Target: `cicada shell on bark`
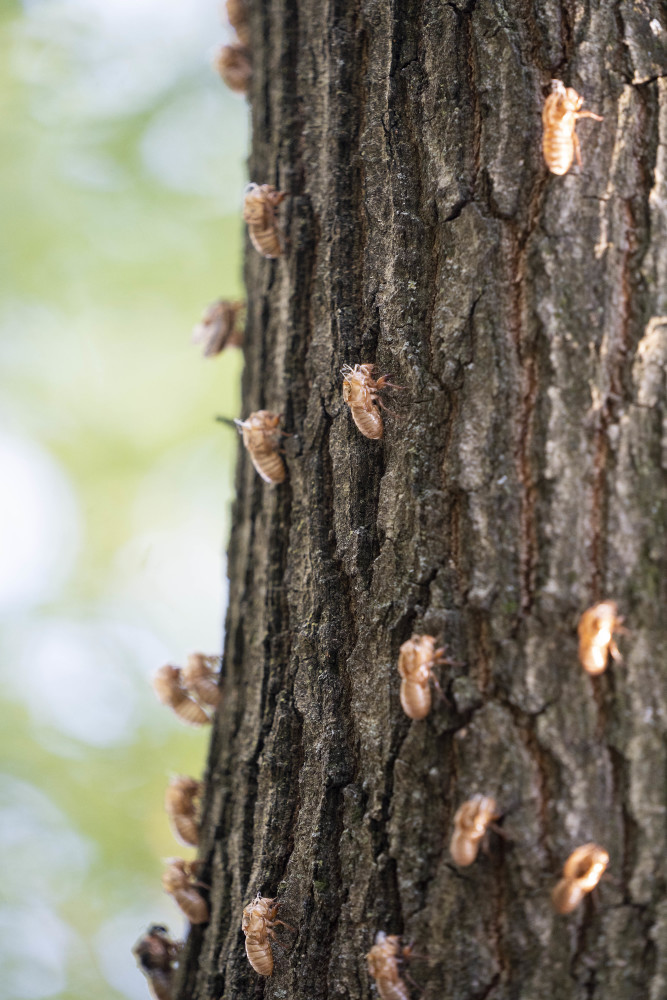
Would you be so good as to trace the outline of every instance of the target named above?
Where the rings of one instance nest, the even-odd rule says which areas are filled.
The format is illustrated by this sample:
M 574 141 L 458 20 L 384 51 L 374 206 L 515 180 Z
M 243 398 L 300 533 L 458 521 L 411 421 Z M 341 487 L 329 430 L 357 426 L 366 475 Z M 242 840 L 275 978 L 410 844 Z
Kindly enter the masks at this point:
M 372 372 L 376 365 L 368 363 L 352 366 L 347 365 L 342 369 L 343 379 L 343 400 L 349 407 L 356 426 L 365 437 L 375 440 L 382 439 L 384 431 L 383 421 L 377 404 L 383 405 L 379 394 L 385 387 L 402 388 L 391 384 L 386 375 L 374 380 Z
M 240 41 L 246 46 L 250 46 L 250 34 L 248 14 L 247 8 L 245 0 L 227 0 L 226 7 L 228 20 L 235 31 Z
M 168 861 L 168 866 L 162 877 L 162 881 L 165 891 L 173 896 L 176 902 L 185 915 L 192 924 L 206 923 L 209 919 L 209 912 L 207 903 L 194 884 L 196 863 L 188 862 L 182 859 L 175 858 Z
M 561 80 L 552 80 L 552 91 L 545 100 L 542 116 L 544 129 L 542 146 L 544 158 L 548 169 L 556 175 L 563 175 L 568 172 L 576 155 L 579 166 L 582 165 L 579 143 L 576 133 L 576 121 L 581 118 L 588 118 L 602 122 L 602 117 L 589 111 L 580 111 L 584 99 L 572 88 L 566 88 Z
M 575 849 L 565 863 L 562 878 L 557 884 L 552 892 L 552 904 L 557 913 L 565 915 L 573 911 L 580 903 L 586 894 L 591 892 L 598 884 L 609 863 L 608 851 L 594 843 L 590 842 Z
M 398 668 L 401 679 L 400 696 L 401 704 L 406 715 L 415 720 L 421 720 L 429 714 L 432 706 L 431 683 L 437 684 L 437 680 L 433 672 L 435 666 L 449 662 L 444 656 L 444 648 L 436 649 L 436 641 L 433 636 L 415 634 L 400 646 Z
M 609 656 L 618 661 L 622 658 L 613 637 L 614 632 L 620 629 L 623 619 L 617 616 L 617 604 L 612 601 L 602 601 L 592 606 L 583 613 L 578 623 L 579 653 L 580 661 L 586 672 L 592 675 L 598 675 L 606 670 Z
M 250 414 L 245 421 L 236 420 L 235 422 L 242 433 L 244 445 L 248 451 L 255 468 L 264 481 L 272 485 L 282 483 L 286 477 L 286 470 L 282 459 L 277 450 L 281 435 L 279 428 L 280 415 L 265 410 L 261 410 Z
M 399 964 L 404 954 L 408 953 L 410 949 L 401 949 L 399 936 L 386 934 L 380 930 L 376 935 L 375 942 L 366 956 L 368 971 L 375 981 L 376 987 L 381 1000 L 409 1000 L 408 988 L 401 978 L 399 970 Z
M 188 657 L 185 665 L 182 669 L 182 677 L 184 685 L 199 701 L 212 708 L 218 708 L 222 695 L 219 685 L 220 656 L 214 655 L 207 655 L 200 653 L 192 653 Z
M 270 184 L 259 185 L 251 182 L 246 188 L 244 199 L 243 217 L 248 226 L 248 233 L 255 249 L 263 256 L 269 258 L 278 258 L 282 252 L 276 217 L 276 209 L 286 196 L 286 192 L 279 192 Z
M 153 685 L 156 695 L 161 702 L 171 708 L 180 719 L 190 725 L 198 726 L 210 723 L 211 719 L 202 707 L 189 695 L 182 682 L 182 676 L 180 668 L 167 664 L 159 669 L 154 676 Z
M 245 938 L 246 954 L 251 965 L 256 972 L 263 976 L 270 976 L 273 972 L 274 962 L 270 939 L 275 937 L 273 928 L 278 924 L 288 927 L 283 921 L 275 918 L 281 903 L 272 898 L 262 897 L 259 892 L 254 900 L 243 909 L 242 928 Z
M 186 776 L 178 776 L 171 779 L 165 794 L 165 810 L 176 838 L 188 846 L 197 846 L 199 834 L 200 802 L 203 789 L 203 782 Z
M 241 346 L 243 342 L 243 332 L 239 327 L 239 317 L 245 308 L 245 301 L 232 301 L 219 299 L 210 304 L 205 311 L 199 324 L 194 327 L 192 334 L 192 342 L 202 344 L 202 352 L 205 357 L 212 357 L 218 355 L 226 348 L 234 346 Z
M 248 95 L 252 78 L 252 66 L 250 50 L 243 44 L 239 42 L 221 46 L 214 56 L 213 63 L 215 69 L 227 87 L 237 93 Z
M 454 817 L 454 830 L 450 844 L 450 852 L 455 863 L 460 867 L 466 867 L 474 863 L 477 857 L 480 844 L 491 822 L 498 817 L 495 798 L 477 794 L 460 806 Z
M 173 941 L 169 938 L 167 928 L 161 925 L 152 925 L 147 932 L 136 944 L 133 949 L 133 953 L 141 970 L 147 978 L 150 991 L 155 1000 L 171 1000 L 173 992 L 174 978 L 174 964 L 177 960 L 182 947 L 182 943 Z

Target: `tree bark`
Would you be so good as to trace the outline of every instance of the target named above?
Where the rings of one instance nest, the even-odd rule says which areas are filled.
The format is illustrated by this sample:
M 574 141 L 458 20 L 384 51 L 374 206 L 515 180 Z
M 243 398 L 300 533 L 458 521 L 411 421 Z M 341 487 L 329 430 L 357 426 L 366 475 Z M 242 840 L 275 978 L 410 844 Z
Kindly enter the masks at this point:
M 202 881 L 210 885 L 211 922 L 190 934 L 179 998 L 368 998 L 376 995 L 364 959 L 378 930 L 405 935 L 420 956 L 410 968 L 426 999 L 664 1000 L 667 993 L 667 668 L 667 10 L 658 2 L 371 0 L 256 0 L 251 11 L 253 50 L 251 179 L 289 192 L 279 214 L 287 251 L 274 263 L 247 249 L 248 320 L 242 416 L 263 407 L 283 414 L 288 481 L 269 488 L 241 455 L 228 566 L 230 585 L 223 670 L 225 699 L 213 732 L 201 844 Z M 605 122 L 579 122 L 584 169 L 549 175 L 541 155 L 541 110 L 553 76 L 576 88 Z M 439 671 L 445 696 L 424 721 L 410 722 L 399 705 L 398 650 L 413 632 L 435 634 L 458 663 Z M 361 437 L 341 396 L 341 366 L 372 361 L 405 389 L 391 392 L 383 442 Z M 617 600 L 629 631 L 619 639 L 624 659 L 595 679 L 578 663 L 576 625 L 582 611 L 601 598 Z M 455 809 L 477 791 L 498 799 L 506 839 L 493 834 L 473 867 L 457 870 L 447 851 Z M 570 851 L 589 840 L 610 852 L 609 878 L 569 918 L 553 914 L 549 896 Z M 274 976 L 264 981 L 247 963 L 241 930 L 241 911 L 257 892 L 282 900 L 281 916 L 297 933 L 278 927 Z

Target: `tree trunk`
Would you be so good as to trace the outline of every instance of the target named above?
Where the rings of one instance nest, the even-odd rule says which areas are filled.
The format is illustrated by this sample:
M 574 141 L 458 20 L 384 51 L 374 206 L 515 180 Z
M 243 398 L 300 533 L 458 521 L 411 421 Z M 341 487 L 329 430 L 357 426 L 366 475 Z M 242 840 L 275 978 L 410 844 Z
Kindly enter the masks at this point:
M 428 999 L 664 1000 L 667 993 L 666 811 L 667 799 L 667 406 L 667 10 L 656 2 L 372 0 L 267 0 L 253 3 L 252 179 L 289 192 L 279 214 L 287 252 L 274 263 L 248 248 L 246 273 L 249 301 L 242 416 L 263 407 L 283 414 L 288 481 L 269 488 L 241 455 L 229 559 L 230 591 L 223 674 L 225 699 L 213 733 L 201 849 L 202 881 L 210 885 L 211 922 L 191 932 L 179 998 L 368 998 L 376 996 L 364 959 L 379 929 L 416 942 L 410 972 Z M 584 166 L 560 177 L 548 173 L 541 154 L 541 110 L 553 76 L 576 88 L 604 121 L 578 123 Z M 424 721 L 408 720 L 399 703 L 398 650 L 413 632 L 436 635 L 457 664 L 439 670 L 444 695 Z M 625 659 L 592 679 L 577 661 L 578 615 L 602 597 L 617 600 L 629 632 L 618 640 Z M 342 398 L 341 366 L 370 361 L 405 389 L 387 391 L 384 441 L 363 438 Z M 571 850 L 591 840 L 610 852 L 609 877 L 570 917 L 554 914 L 549 895 Z M 493 833 L 472 867 L 457 869 L 448 851 L 457 806 L 478 791 L 497 798 L 505 839 Z M 245 959 L 241 911 L 257 892 L 282 900 L 281 917 L 297 930 L 277 929 L 275 975 L 261 979 Z

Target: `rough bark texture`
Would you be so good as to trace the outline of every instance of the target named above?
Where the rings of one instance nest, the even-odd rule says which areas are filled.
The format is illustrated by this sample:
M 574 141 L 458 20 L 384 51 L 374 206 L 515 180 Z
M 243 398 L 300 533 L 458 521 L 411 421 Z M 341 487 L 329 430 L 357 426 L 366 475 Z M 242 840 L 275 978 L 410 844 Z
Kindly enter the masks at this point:
M 224 665 L 225 701 L 213 732 L 202 848 L 213 919 L 191 934 L 180 998 L 369 998 L 377 995 L 363 961 L 377 930 L 403 934 L 421 956 L 411 967 L 426 999 L 664 1000 L 667 993 L 667 614 L 667 10 L 655 0 L 609 2 L 388 0 L 257 0 L 252 10 L 253 55 L 251 179 L 290 192 L 280 212 L 288 249 L 276 263 L 247 252 L 249 302 L 243 416 L 261 407 L 283 413 L 289 480 L 268 488 L 242 456 L 229 557 L 230 592 Z M 561 178 L 548 175 L 540 153 L 542 104 L 553 76 L 576 88 L 605 122 L 578 124 L 585 166 Z M 446 697 L 423 722 L 409 722 L 399 704 L 398 649 L 413 631 L 437 635 L 460 665 L 440 671 Z M 384 442 L 364 440 L 342 401 L 340 368 L 373 361 L 406 389 L 392 394 Z M 620 640 L 625 661 L 592 680 L 577 663 L 576 622 L 583 609 L 604 596 L 618 601 L 630 632 Z M 505 841 L 494 835 L 472 868 L 457 871 L 447 854 L 453 813 L 475 791 L 495 796 L 504 812 Z M 554 916 L 548 896 L 571 849 L 593 839 L 611 853 L 610 877 L 570 918 Z M 281 916 L 298 930 L 278 929 L 275 976 L 264 981 L 249 968 L 240 927 L 242 908 L 258 892 L 284 900 Z

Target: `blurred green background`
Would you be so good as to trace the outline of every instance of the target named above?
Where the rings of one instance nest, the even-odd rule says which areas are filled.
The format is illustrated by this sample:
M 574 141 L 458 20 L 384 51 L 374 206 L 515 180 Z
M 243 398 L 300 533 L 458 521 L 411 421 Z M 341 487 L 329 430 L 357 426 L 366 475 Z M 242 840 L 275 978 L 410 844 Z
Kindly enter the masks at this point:
M 147 997 L 149 992 L 129 950 L 150 921 L 164 922 L 179 937 L 184 925 L 175 904 L 160 890 L 161 858 L 188 852 L 172 839 L 163 809 L 164 788 L 171 773 L 200 774 L 210 734 L 184 727 L 154 698 L 149 677 L 164 662 L 182 663 L 189 650 L 220 651 L 225 597 L 224 557 L 237 442 L 233 433 L 213 420 L 215 414 L 239 415 L 240 351 L 205 361 L 189 336 L 204 307 L 216 297 L 241 297 L 241 204 L 248 114 L 244 100 L 226 90 L 209 65 L 215 46 L 233 37 L 215 0 L 0 0 L 0 126 L 3 222 L 0 249 L 0 592 L 3 718 L 0 787 L 0 835 L 5 872 L 0 891 L 0 995 L 11 998 Z

